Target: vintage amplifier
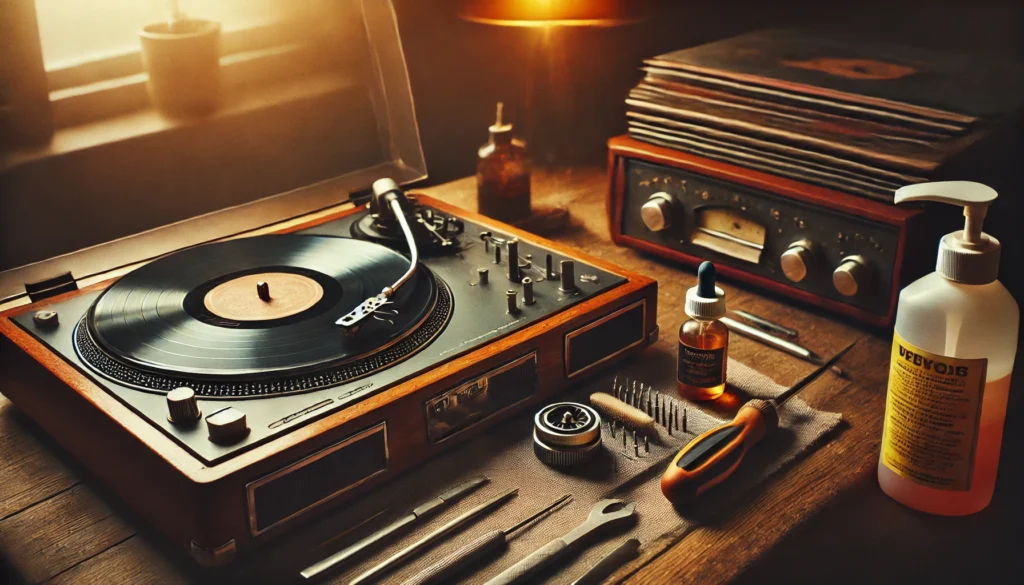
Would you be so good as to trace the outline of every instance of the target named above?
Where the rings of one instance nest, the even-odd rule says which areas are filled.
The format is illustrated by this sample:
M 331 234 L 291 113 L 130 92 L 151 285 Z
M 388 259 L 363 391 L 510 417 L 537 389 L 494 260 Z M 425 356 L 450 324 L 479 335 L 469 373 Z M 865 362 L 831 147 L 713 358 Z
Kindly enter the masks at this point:
M 610 219 L 614 242 L 695 266 L 706 259 L 714 261 L 720 274 L 873 324 L 884 325 L 893 320 L 899 288 L 932 267 L 935 226 L 921 208 L 903 208 L 641 142 L 624 135 L 609 141 Z

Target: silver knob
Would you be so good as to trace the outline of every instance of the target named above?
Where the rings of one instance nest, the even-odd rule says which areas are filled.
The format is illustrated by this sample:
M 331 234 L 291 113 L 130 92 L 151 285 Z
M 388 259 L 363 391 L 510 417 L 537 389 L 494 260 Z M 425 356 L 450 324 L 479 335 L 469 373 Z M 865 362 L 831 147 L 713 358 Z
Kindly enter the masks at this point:
M 34 323 L 39 327 L 45 329 L 50 329 L 56 327 L 59 323 L 59 316 L 56 311 L 48 310 L 42 310 L 36 312 L 33 316 Z
M 199 408 L 194 390 L 189 387 L 178 387 L 167 393 L 166 398 L 168 410 L 168 419 L 172 424 L 184 426 L 195 424 L 201 416 L 201 412 Z
M 648 200 L 641 208 L 641 218 L 646 227 L 650 230 L 655 232 L 662 231 L 671 227 L 672 221 L 672 198 L 668 193 L 660 192 L 651 196 Z
M 800 282 L 804 280 L 814 265 L 814 256 L 812 252 L 813 244 L 808 240 L 801 240 L 791 244 L 787 250 L 783 252 L 780 258 L 780 264 L 783 272 L 788 279 L 793 282 Z
M 862 256 L 857 255 L 844 258 L 833 274 L 833 284 L 836 290 L 841 294 L 845 296 L 855 296 L 867 283 L 869 276 L 869 272 L 867 262 Z
M 249 434 L 249 430 L 246 420 L 246 415 L 233 407 L 226 407 L 211 414 L 206 417 L 207 428 L 210 441 L 221 444 L 228 444 L 238 442 Z

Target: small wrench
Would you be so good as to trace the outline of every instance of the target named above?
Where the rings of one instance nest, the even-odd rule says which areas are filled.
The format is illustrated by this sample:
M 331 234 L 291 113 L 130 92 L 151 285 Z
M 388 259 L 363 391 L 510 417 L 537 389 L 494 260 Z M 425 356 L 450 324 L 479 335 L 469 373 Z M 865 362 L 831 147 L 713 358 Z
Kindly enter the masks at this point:
M 607 499 L 598 502 L 592 509 L 586 521 L 563 537 L 555 539 L 488 581 L 486 585 L 510 585 L 526 582 L 537 572 L 585 543 L 585 539 L 603 529 L 624 524 L 634 518 L 636 503 L 631 503 L 625 506 L 623 500 Z M 622 506 L 614 511 L 606 511 L 618 506 Z

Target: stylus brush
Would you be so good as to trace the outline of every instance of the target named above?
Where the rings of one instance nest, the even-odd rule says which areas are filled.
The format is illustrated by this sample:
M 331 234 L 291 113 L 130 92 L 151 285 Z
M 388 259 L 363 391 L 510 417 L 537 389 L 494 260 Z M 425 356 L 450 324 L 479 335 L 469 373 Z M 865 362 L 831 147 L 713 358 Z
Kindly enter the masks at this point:
M 657 423 L 654 418 L 641 410 L 622 401 L 607 393 L 599 392 L 590 395 L 590 403 L 603 415 L 617 421 L 627 428 L 650 435 L 656 439 L 658 435 Z

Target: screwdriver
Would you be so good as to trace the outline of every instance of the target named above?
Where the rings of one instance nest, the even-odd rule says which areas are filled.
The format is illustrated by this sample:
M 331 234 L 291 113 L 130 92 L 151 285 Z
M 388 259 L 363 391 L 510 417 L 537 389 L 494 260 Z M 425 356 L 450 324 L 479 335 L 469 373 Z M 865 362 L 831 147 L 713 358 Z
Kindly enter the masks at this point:
M 777 397 L 770 400 L 751 399 L 741 407 L 732 421 L 707 431 L 690 441 L 672 460 L 662 477 L 661 488 L 666 498 L 677 504 L 686 504 L 726 479 L 735 471 L 749 450 L 767 435 L 777 430 L 779 419 L 778 408 L 794 395 L 807 386 L 832 366 L 855 345 L 856 340 Z
M 552 511 L 561 504 L 571 498 L 571 494 L 567 494 L 509 528 L 504 530 L 497 530 L 483 534 L 475 540 L 422 571 L 404 583 L 404 585 L 426 585 L 444 583 L 468 566 L 480 560 L 504 551 L 507 547 L 509 535 Z

